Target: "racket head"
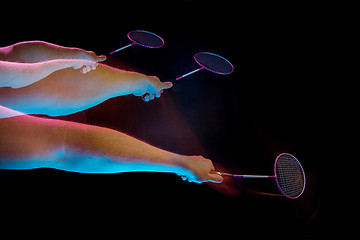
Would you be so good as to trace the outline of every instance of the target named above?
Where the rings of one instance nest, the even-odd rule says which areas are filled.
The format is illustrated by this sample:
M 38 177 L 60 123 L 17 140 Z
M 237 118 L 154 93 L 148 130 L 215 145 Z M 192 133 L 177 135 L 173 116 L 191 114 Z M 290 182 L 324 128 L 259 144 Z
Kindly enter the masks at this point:
M 146 31 L 142 30 L 136 30 L 129 32 L 127 35 L 130 40 L 136 44 L 137 44 L 144 47 L 151 48 L 159 48 L 163 46 L 164 44 L 164 40 L 159 36 L 151 32 Z
M 274 172 L 277 185 L 281 193 L 286 197 L 290 199 L 295 199 L 301 196 L 305 189 L 306 180 L 304 171 L 300 162 L 292 155 L 287 153 L 283 153 L 276 157 L 274 168 Z
M 230 74 L 233 72 L 234 68 L 230 61 L 219 55 L 213 53 L 207 52 L 200 52 L 195 55 L 194 58 L 197 63 L 205 69 L 214 73 L 225 75 Z

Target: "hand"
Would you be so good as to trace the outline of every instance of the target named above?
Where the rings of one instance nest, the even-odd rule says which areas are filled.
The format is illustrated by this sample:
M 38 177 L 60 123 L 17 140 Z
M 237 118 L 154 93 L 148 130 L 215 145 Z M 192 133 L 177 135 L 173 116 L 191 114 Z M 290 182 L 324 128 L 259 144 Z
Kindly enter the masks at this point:
M 184 160 L 186 167 L 187 171 L 176 173 L 181 176 L 183 180 L 187 180 L 190 182 L 200 183 L 205 182 L 221 183 L 223 180 L 222 176 L 216 173 L 211 173 L 216 170 L 215 169 L 213 164 L 212 161 L 201 156 L 184 156 Z
M 97 56 L 93 51 L 86 51 L 82 49 L 78 49 L 79 52 L 80 50 L 81 59 L 88 60 L 96 62 L 102 62 L 106 60 L 108 58 L 104 55 Z
M 91 71 L 91 70 L 95 70 L 98 65 L 98 63 L 93 61 L 85 60 L 74 60 L 74 63 L 73 68 L 76 69 L 80 69 L 80 72 L 84 74 Z
M 136 90 L 133 94 L 136 96 L 141 96 L 142 99 L 146 102 L 160 97 L 164 89 L 168 89 L 172 87 L 174 85 L 170 82 L 161 82 L 158 77 L 152 76 L 151 76 L 146 78 L 144 83 L 141 85 L 140 89 Z
M 77 49 L 79 52 L 80 59 L 84 60 L 83 62 L 82 60 L 83 65 L 81 67 L 81 61 L 79 60 L 79 64 L 75 66 L 74 65 L 74 69 L 78 69 L 81 68 L 80 72 L 84 74 L 91 71 L 91 70 L 95 70 L 98 64 L 98 62 L 102 62 L 106 60 L 108 58 L 104 55 L 97 56 L 93 51 L 86 51 L 82 49 Z

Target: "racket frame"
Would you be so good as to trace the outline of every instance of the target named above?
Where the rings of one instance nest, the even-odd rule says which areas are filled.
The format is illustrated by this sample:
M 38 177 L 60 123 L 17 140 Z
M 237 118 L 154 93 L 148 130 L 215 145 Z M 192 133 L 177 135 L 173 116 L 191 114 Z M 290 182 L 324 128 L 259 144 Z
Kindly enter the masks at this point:
M 122 50 L 131 46 L 136 45 L 134 44 L 149 48 L 159 48 L 163 46 L 165 42 L 164 41 L 161 37 L 154 33 L 148 31 L 140 30 L 132 30 L 134 31 L 130 31 L 127 35 L 127 36 L 131 42 L 132 41 L 134 43 L 129 44 L 114 51 L 110 52 L 110 55 Z M 138 42 L 130 37 L 130 34 L 134 32 L 143 32 L 154 36 L 158 38 L 162 41 L 162 44 L 159 46 L 151 46 L 142 44 Z
M 201 66 L 203 67 L 200 69 L 205 69 L 209 71 L 217 74 L 226 75 L 230 74 L 234 71 L 234 67 L 231 63 L 230 61 L 223 57 L 217 54 L 216 54 L 209 52 L 200 52 L 196 54 L 195 53 L 194 60 Z M 231 66 L 232 70 L 229 72 L 223 73 L 225 72 L 219 72 L 211 69 L 205 66 L 199 62 L 196 58 L 196 57 L 201 54 L 206 54 L 214 56 L 219 58 L 223 60 L 229 64 Z
M 221 176 L 227 176 L 235 178 L 260 178 L 258 179 L 265 178 L 275 178 L 277 186 L 280 191 L 282 195 L 289 199 L 295 199 L 301 196 L 303 193 L 305 189 L 306 181 L 305 173 L 300 163 L 297 159 L 297 158 L 292 155 L 288 153 L 283 153 L 279 155 L 278 155 L 275 161 L 274 168 L 274 175 L 266 176 L 268 175 L 243 175 L 227 173 L 220 172 L 216 171 L 212 171 L 211 173 L 218 174 Z M 282 156 L 285 155 L 289 156 L 295 160 L 297 160 L 296 161 L 300 167 L 302 172 L 303 172 L 304 183 L 303 188 L 301 192 L 298 196 L 292 197 L 285 194 L 281 188 L 277 178 L 276 171 L 277 162 L 280 157 Z
M 190 75 L 199 71 L 203 69 L 205 69 L 209 71 L 217 74 L 226 75 L 231 74 L 234 70 L 234 68 L 230 61 L 229 61 L 223 57 L 219 55 L 213 53 L 207 52 L 200 52 L 196 54 L 195 53 L 194 59 L 201 67 L 183 75 L 176 78 L 176 80 L 179 80 Z M 196 58 L 199 54 L 206 54 L 215 56 L 225 61 L 230 65 L 232 69 L 231 72 L 225 72 L 227 73 L 215 71 L 205 66 L 199 62 Z
M 274 167 L 274 171 L 276 183 L 278 188 L 283 195 L 284 196 L 289 199 L 296 199 L 300 197 L 303 193 L 305 189 L 306 181 L 305 172 L 301 164 L 298 160 L 297 158 L 292 155 L 288 153 L 283 153 L 279 155 L 278 155 L 275 161 Z M 278 159 L 284 155 L 285 155 L 289 156 L 295 160 L 300 167 L 303 174 L 303 182 L 304 180 L 303 188 L 301 192 L 298 196 L 293 197 L 289 196 L 283 192 L 283 191 L 280 186 L 280 184 L 276 175 L 276 168 Z

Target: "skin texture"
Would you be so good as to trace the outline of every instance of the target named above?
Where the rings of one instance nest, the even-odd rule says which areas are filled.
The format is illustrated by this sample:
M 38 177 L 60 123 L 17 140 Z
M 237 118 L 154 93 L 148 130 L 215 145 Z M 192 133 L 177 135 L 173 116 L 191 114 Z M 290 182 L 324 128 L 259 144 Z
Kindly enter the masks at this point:
M 82 173 L 113 173 L 139 171 L 162 172 L 172 172 L 184 177 L 190 181 L 199 183 L 208 181 L 213 182 L 222 182 L 221 176 L 210 172 L 215 170 L 211 161 L 200 156 L 184 156 L 166 151 L 158 148 L 117 131 L 111 129 L 59 120 L 39 118 L 27 115 L 19 115 L 17 116 L 0 119 L 0 130 L 1 134 L 0 141 L 0 168 L 7 169 L 28 169 L 46 167 Z M 2 108 L 2 112 L 8 110 Z
M 215 170 L 211 160 L 198 156 L 186 156 L 173 153 L 158 148 L 120 132 L 111 129 L 76 123 L 30 116 L 25 114 L 46 114 L 52 116 L 66 115 L 90 108 L 110 98 L 131 94 L 142 97 L 145 102 L 161 96 L 163 91 L 172 87 L 170 82 L 162 82 L 156 77 L 121 70 L 97 63 L 105 60 L 106 56 L 98 56 L 94 53 L 75 48 L 69 48 L 44 42 L 35 41 L 15 44 L 7 47 L 0 48 L 0 168 L 7 169 L 28 169 L 46 167 L 84 173 L 112 173 L 138 171 L 171 172 L 175 173 L 192 182 L 222 182 L 222 177 L 211 172 Z

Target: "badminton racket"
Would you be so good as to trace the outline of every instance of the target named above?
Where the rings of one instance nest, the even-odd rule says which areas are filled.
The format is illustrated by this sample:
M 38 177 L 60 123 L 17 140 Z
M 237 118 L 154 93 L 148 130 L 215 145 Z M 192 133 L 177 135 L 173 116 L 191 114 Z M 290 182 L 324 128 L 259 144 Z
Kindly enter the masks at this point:
M 223 57 L 213 53 L 207 52 L 200 52 L 200 53 L 195 54 L 194 59 L 201 67 L 183 75 L 176 78 L 176 80 L 179 80 L 190 75 L 199 71 L 205 69 L 214 73 L 226 75 L 226 74 L 230 74 L 233 72 L 234 68 L 232 64 L 228 60 Z
M 192 71 L 181 76 L 176 78 L 176 80 L 179 80 L 190 75 L 203 69 L 205 69 L 218 74 L 224 74 L 222 75 L 230 74 L 233 72 L 234 68 L 232 64 L 228 60 L 223 57 L 213 53 L 207 52 L 199 52 L 201 53 L 197 53 L 194 57 L 195 60 L 201 67 Z M 149 94 L 146 94 L 141 97 L 145 102 L 146 97 L 149 98 Z
M 291 199 L 295 199 L 299 197 L 303 194 L 305 187 L 306 180 L 304 171 L 301 164 L 295 157 L 290 154 L 286 153 L 282 153 L 276 158 L 274 166 L 274 175 L 269 176 L 263 175 L 242 175 L 219 172 L 212 171 L 217 174 L 223 176 L 227 176 L 235 178 L 275 178 L 278 187 L 281 193 L 287 198 Z
M 110 56 L 111 55 L 122 50 L 134 45 L 138 45 L 149 48 L 159 48 L 163 46 L 164 44 L 164 40 L 159 36 L 151 32 L 146 31 L 142 30 L 135 30 L 128 33 L 127 37 L 133 42 L 129 44 L 114 51 L 110 52 Z

